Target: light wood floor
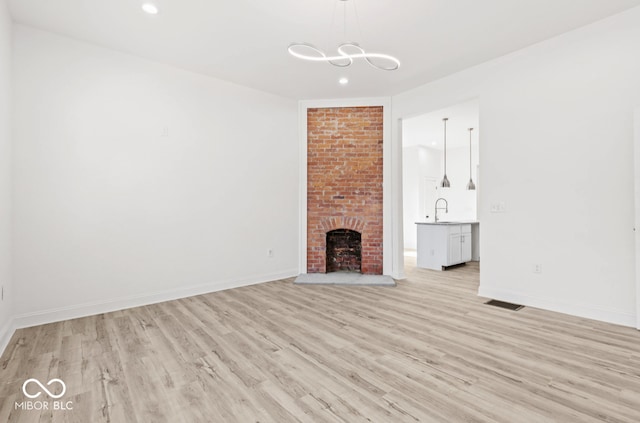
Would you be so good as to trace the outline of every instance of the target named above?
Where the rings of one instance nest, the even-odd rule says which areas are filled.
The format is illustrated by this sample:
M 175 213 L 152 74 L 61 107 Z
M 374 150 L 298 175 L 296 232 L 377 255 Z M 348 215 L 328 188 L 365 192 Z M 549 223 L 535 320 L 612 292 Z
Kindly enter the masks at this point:
M 640 331 L 530 308 L 515 312 L 487 306 L 476 295 L 479 271 L 476 263 L 442 273 L 414 268 L 409 262 L 408 279 L 394 288 L 315 286 L 296 286 L 285 280 L 117 312 L 19 330 L 0 360 L 0 422 L 49 422 L 317 422 L 640 422 Z M 24 380 L 33 377 L 45 382 L 56 377 L 65 381 L 68 390 L 61 400 L 73 402 L 73 411 L 16 411 L 14 402 L 26 400 L 21 390 Z

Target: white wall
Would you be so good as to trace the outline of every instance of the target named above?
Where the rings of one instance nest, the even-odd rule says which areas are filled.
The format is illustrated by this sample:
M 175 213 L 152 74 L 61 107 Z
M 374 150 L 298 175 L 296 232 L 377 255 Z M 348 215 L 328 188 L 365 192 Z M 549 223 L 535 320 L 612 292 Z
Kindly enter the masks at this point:
M 468 191 L 466 187 L 469 180 L 469 148 L 454 148 L 447 151 L 447 173 L 451 186 L 450 188 L 443 188 L 439 189 L 439 196 L 444 198 L 448 201 L 449 207 L 449 213 L 438 217 L 443 220 L 464 221 L 473 221 L 477 219 L 477 194 L 481 188 L 476 173 L 478 162 L 478 149 L 474 146 L 472 149 L 472 165 L 473 179 L 476 184 L 476 190 Z
M 640 104 L 640 7 L 498 59 L 417 88 L 394 97 L 394 121 L 478 97 L 480 105 L 480 166 L 479 217 L 482 227 L 481 247 L 482 257 L 480 295 L 631 326 L 635 325 L 633 205 L 633 107 Z M 490 205 L 497 202 L 505 202 L 506 213 L 490 213 Z M 534 263 L 542 264 L 542 274 L 532 273 Z
M 409 249 L 416 249 L 416 233 L 414 222 L 420 221 L 420 179 L 422 166 L 421 165 L 420 154 L 424 148 L 420 146 L 403 147 L 403 168 L 403 202 L 404 226 L 403 230 L 404 248 Z
M 297 274 L 298 244 L 298 159 L 297 102 L 26 27 L 15 27 L 15 255 L 16 319 L 21 326 L 284 277 Z
M 417 249 L 417 229 L 415 223 L 419 221 L 433 220 L 433 209 L 425 207 L 425 178 L 435 178 L 437 182 L 441 178 L 442 156 L 442 152 L 427 147 L 414 145 L 403 148 L 403 195 L 404 231 L 404 246 L 408 249 Z M 425 219 L 428 214 L 430 219 Z
M 417 230 L 414 222 L 421 221 L 434 221 L 434 215 L 435 199 L 441 197 L 447 200 L 450 212 L 439 211 L 439 220 L 472 221 L 477 219 L 477 191 L 467 191 L 466 186 L 469 179 L 469 148 L 454 148 L 447 151 L 447 170 L 448 178 L 451 182 L 451 187 L 447 189 L 438 187 L 433 200 L 425 202 L 425 178 L 434 178 L 438 185 L 442 179 L 444 158 L 443 151 L 423 146 L 412 145 L 403 148 L 403 204 L 404 222 L 408 222 L 404 227 L 404 247 L 408 249 L 417 249 Z M 476 172 L 478 161 L 478 149 L 474 145 L 472 160 L 473 177 L 478 190 L 480 189 Z
M 0 286 L 4 288 L 4 300 L 0 300 L 0 354 L 12 333 L 11 327 L 12 305 L 13 300 L 11 266 L 11 214 L 12 210 L 11 197 L 11 109 L 11 52 L 12 26 L 5 0 L 0 0 Z

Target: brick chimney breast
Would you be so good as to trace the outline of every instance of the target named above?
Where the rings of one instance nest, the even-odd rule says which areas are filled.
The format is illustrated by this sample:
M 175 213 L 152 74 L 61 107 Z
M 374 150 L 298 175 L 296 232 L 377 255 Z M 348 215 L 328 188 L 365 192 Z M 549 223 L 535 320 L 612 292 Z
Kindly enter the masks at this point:
M 327 232 L 346 229 L 361 234 L 361 273 L 366 274 L 382 274 L 383 168 L 383 107 L 342 107 L 338 108 L 313 108 L 307 110 L 307 273 L 327 273 Z

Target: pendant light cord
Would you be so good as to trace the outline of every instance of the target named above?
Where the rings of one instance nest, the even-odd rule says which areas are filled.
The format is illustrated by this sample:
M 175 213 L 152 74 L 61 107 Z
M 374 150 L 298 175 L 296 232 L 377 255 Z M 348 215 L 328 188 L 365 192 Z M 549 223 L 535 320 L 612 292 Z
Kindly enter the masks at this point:
M 345 68 L 351 65 L 355 59 L 361 59 L 367 62 L 371 66 L 377 69 L 391 71 L 399 69 L 400 65 L 400 61 L 396 58 L 388 54 L 367 52 L 357 43 L 353 41 L 348 41 L 347 23 L 348 7 L 347 3 L 349 0 L 339 0 L 333 2 L 333 9 L 330 30 L 327 35 L 327 46 L 324 50 L 314 46 L 313 44 L 297 42 L 291 43 L 288 47 L 288 52 L 293 56 L 304 60 L 320 62 L 326 62 L 338 67 Z M 331 44 L 332 34 L 337 38 L 340 31 L 338 19 L 338 1 L 344 3 L 342 12 L 343 16 L 342 29 L 342 33 L 343 41 L 338 43 L 337 54 L 329 55 L 325 53 Z M 356 26 L 356 32 L 362 36 L 362 30 L 356 5 L 356 0 L 351 0 L 353 3 L 353 12 L 355 16 Z
M 474 190 L 477 188 L 476 187 L 473 181 L 472 174 L 472 132 L 474 128 L 468 128 L 469 132 L 469 181 L 467 185 L 467 190 Z
M 469 128 L 469 137 L 470 155 L 470 180 L 472 180 L 471 176 L 472 174 L 472 134 L 473 128 Z
M 446 138 L 446 129 L 448 117 L 443 119 L 444 125 L 444 173 L 446 177 L 447 157 Z
M 444 175 L 441 183 L 440 186 L 444 188 L 448 188 L 450 187 L 450 183 L 447 177 L 446 169 L 447 165 L 447 156 L 446 135 L 446 126 L 448 118 L 443 118 L 444 130 Z

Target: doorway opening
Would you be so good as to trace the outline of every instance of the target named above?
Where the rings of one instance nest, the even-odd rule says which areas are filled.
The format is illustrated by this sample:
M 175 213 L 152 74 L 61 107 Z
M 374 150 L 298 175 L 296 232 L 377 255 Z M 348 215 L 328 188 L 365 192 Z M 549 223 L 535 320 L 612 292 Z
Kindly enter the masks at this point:
M 420 253 L 418 246 L 418 224 L 435 224 L 436 202 L 439 198 L 445 199 L 448 207 L 442 210 L 437 210 L 439 221 L 456 222 L 474 222 L 472 229 L 472 261 L 480 261 L 478 210 L 478 193 L 481 188 L 479 177 L 479 144 L 481 129 L 479 125 L 479 101 L 476 99 L 419 115 L 401 119 L 402 146 L 403 200 L 403 232 L 405 257 L 415 257 Z M 445 173 L 444 118 L 446 118 L 446 172 L 451 186 L 445 189 L 439 185 Z M 475 184 L 476 190 L 466 189 L 471 178 Z

